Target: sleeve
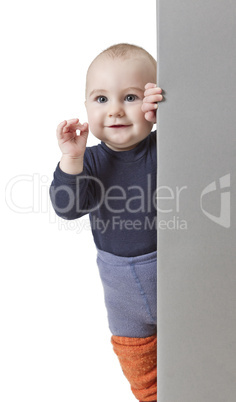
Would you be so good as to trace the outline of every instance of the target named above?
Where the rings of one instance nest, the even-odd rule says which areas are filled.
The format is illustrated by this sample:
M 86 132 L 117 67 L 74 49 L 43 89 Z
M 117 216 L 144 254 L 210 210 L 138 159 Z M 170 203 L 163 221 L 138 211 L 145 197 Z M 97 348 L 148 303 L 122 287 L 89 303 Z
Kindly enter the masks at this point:
M 49 192 L 52 205 L 57 215 L 64 219 L 70 220 L 78 218 L 90 212 L 94 208 L 96 207 L 96 188 L 95 190 L 96 183 L 95 179 L 88 174 L 85 169 L 82 173 L 75 175 L 71 175 L 64 172 L 60 169 L 59 162 L 55 171 L 53 180 L 51 184 Z

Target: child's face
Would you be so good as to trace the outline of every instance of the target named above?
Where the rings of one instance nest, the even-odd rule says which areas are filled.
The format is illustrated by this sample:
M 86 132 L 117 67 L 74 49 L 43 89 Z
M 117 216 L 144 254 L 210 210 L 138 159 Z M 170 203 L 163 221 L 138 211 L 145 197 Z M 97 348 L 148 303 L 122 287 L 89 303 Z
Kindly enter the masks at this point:
M 132 149 L 141 141 L 148 136 L 152 128 L 152 124 L 145 119 L 144 114 L 141 109 L 145 84 L 149 82 L 156 82 L 155 68 L 148 59 L 144 57 L 133 59 L 111 59 L 107 57 L 100 57 L 93 63 L 87 77 L 86 106 L 90 129 L 94 136 L 107 144 L 107 146 L 116 151 L 123 151 Z

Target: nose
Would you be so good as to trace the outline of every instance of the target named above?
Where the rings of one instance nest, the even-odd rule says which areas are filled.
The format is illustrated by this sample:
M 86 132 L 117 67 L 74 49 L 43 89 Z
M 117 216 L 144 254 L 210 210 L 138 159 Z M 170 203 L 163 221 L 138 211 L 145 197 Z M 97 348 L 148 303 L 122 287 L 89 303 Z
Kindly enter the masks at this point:
M 124 114 L 124 110 L 122 106 L 119 102 L 118 102 L 111 104 L 109 109 L 108 112 L 108 116 L 111 117 L 123 117 L 125 113 Z

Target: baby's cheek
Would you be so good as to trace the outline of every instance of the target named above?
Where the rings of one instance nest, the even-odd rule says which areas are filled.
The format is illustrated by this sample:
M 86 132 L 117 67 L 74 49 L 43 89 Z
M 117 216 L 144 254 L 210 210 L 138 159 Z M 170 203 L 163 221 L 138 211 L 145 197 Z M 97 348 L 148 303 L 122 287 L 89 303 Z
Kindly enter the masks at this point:
M 88 112 L 88 118 L 90 125 L 94 125 L 97 124 L 99 117 L 99 115 L 96 109 L 97 108 L 91 108 Z

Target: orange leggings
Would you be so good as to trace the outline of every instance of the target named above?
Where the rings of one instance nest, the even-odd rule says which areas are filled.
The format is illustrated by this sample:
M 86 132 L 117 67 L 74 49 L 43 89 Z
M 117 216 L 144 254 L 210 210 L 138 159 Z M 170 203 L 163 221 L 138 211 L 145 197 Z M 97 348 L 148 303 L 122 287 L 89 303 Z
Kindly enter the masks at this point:
M 118 357 L 122 369 L 131 386 L 131 389 L 134 395 L 139 401 L 146 402 L 157 402 L 157 336 L 155 335 L 145 338 L 132 338 L 116 336 L 111 336 L 111 341 L 114 351 Z

